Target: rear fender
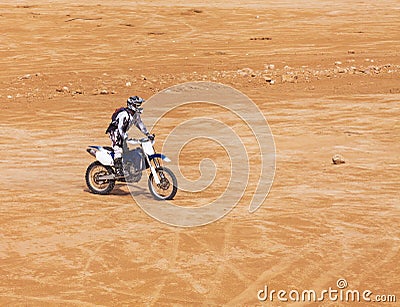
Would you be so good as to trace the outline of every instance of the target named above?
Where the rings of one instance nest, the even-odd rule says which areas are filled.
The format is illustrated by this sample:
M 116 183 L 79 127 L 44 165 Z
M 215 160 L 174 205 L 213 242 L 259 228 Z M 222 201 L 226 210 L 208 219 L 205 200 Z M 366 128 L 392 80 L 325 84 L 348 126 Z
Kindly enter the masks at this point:
M 109 151 L 105 149 L 101 146 L 90 146 L 87 148 L 87 152 L 93 156 L 102 164 L 108 166 L 113 166 L 114 164 L 114 156 L 113 158 L 114 153 Z

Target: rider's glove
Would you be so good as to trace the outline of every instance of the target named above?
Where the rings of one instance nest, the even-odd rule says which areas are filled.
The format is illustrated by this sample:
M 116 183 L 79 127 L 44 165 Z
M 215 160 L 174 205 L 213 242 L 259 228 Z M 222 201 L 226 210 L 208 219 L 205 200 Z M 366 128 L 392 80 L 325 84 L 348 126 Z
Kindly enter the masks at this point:
M 153 134 L 149 134 L 151 133 L 147 134 L 148 139 L 151 141 L 153 141 L 155 137 L 155 135 Z

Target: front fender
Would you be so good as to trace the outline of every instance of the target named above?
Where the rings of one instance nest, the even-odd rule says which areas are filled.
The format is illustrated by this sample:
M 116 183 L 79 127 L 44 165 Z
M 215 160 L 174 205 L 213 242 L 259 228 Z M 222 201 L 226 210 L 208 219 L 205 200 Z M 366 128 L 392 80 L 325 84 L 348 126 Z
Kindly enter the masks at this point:
M 149 157 L 150 161 L 151 160 L 155 158 L 161 158 L 163 161 L 170 162 L 172 161 L 166 156 L 162 154 L 157 154 L 159 153 L 151 155 Z

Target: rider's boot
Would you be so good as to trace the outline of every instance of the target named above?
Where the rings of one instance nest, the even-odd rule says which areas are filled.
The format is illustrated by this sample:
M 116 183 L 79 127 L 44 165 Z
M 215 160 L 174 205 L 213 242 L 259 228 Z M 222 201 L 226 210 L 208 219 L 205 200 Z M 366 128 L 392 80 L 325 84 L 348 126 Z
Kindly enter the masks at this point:
M 114 160 L 114 164 L 116 172 L 116 176 L 119 177 L 123 177 L 124 175 L 123 169 L 122 158 L 115 158 Z

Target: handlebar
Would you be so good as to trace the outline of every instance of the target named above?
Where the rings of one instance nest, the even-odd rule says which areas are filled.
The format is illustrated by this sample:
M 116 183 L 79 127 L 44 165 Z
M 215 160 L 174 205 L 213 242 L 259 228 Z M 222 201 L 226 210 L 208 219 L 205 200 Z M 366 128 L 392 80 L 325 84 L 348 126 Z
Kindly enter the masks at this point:
M 135 145 L 144 143 L 149 141 L 151 140 L 147 137 L 143 137 L 145 138 L 137 139 L 131 138 L 126 140 L 128 144 Z

